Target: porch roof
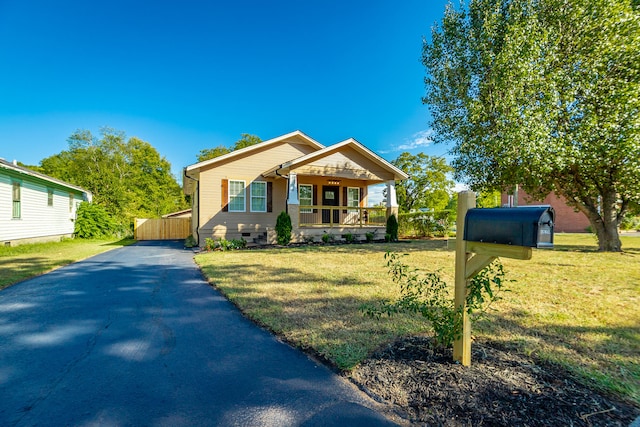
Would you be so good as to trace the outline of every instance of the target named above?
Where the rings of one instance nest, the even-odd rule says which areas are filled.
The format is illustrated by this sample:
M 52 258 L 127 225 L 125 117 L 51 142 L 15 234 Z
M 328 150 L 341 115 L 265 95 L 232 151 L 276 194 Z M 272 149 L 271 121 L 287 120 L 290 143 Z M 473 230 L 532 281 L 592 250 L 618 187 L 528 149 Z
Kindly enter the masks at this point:
M 408 178 L 407 174 L 382 158 L 354 139 L 350 138 L 343 141 L 281 164 L 262 173 L 262 177 L 270 177 L 287 175 L 291 172 L 299 171 L 299 172 L 313 175 L 344 176 L 350 174 L 359 179 L 365 179 L 373 181 L 383 181 L 388 179 L 399 180 L 404 180 Z M 339 153 L 357 153 L 358 159 L 345 157 L 341 158 L 335 157 Z M 364 159 L 364 162 L 374 166 L 375 170 L 358 165 L 360 159 Z

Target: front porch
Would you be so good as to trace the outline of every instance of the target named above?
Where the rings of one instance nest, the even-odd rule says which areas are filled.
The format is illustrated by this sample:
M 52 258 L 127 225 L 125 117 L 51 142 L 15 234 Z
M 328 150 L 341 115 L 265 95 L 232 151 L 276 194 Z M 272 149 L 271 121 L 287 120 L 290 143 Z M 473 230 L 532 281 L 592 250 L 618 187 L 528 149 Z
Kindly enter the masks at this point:
M 385 206 L 368 206 L 369 186 L 382 183 L 379 181 L 330 176 L 299 175 L 291 172 L 288 177 L 287 211 L 292 221 L 292 242 L 314 241 L 319 242 L 324 236 L 336 241 L 348 238 L 357 241 L 367 240 L 367 235 L 374 240 L 385 239 L 387 217 L 397 213 L 397 208 L 395 188 L 395 181 L 387 181 Z M 322 200 L 322 205 L 316 202 Z
M 299 208 L 298 219 L 299 227 L 320 227 L 324 228 L 347 227 L 366 228 L 386 226 L 386 207 L 349 207 L 347 210 L 343 207 L 327 206 L 304 206 Z
M 397 215 L 398 207 L 396 198 L 395 183 L 408 178 L 406 174 L 353 139 L 349 139 L 342 142 L 308 154 L 276 166 L 262 174 L 263 178 L 287 179 L 285 208 L 291 219 L 292 225 L 292 242 L 302 242 L 311 240 L 320 241 L 323 235 L 332 235 L 336 240 L 349 235 L 357 240 L 365 240 L 368 233 L 374 234 L 375 239 L 383 239 L 385 235 L 387 218 L 393 214 Z M 384 199 L 371 200 L 369 192 L 372 185 L 386 185 Z
M 297 242 L 311 241 L 318 242 L 322 241 L 323 237 L 335 241 L 345 240 L 349 238 L 355 241 L 377 240 L 384 239 L 386 228 L 387 209 L 383 207 L 348 208 L 331 206 L 309 206 L 289 205 L 289 211 L 292 221 L 292 241 Z

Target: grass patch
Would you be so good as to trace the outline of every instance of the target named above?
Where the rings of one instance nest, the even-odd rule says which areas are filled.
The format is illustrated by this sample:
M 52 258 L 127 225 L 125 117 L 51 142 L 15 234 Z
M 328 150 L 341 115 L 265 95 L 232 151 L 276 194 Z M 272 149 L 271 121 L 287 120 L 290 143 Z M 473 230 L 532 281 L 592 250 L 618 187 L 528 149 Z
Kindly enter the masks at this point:
M 596 388 L 640 404 L 640 312 L 637 308 L 640 301 L 640 237 L 622 237 L 625 253 L 598 253 L 595 239 L 589 235 L 556 235 L 556 249 L 551 251 L 535 250 L 531 261 L 502 260 L 508 277 L 517 280 L 485 319 L 473 325 L 476 339 L 496 341 L 504 346 L 562 366 L 582 381 Z M 403 315 L 378 321 L 364 317 L 358 310 L 361 304 L 396 297 L 398 290 L 388 277 L 383 256 L 387 249 L 410 254 L 404 261 L 427 272 L 442 269 L 443 277 L 453 288 L 454 252 L 446 251 L 443 241 L 417 241 L 409 243 L 324 246 L 199 254 L 196 259 L 211 282 L 250 317 L 300 347 L 313 350 L 343 370 L 352 369 L 375 349 L 399 336 L 422 334 L 429 331 L 421 317 Z
M 9 247 L 4 246 L 0 247 L 0 289 L 20 281 L 45 273 L 61 266 L 69 264 L 117 247 L 133 244 L 134 240 L 128 239 L 117 241 L 109 240 L 66 239 L 60 242 L 55 242 L 27 244 Z

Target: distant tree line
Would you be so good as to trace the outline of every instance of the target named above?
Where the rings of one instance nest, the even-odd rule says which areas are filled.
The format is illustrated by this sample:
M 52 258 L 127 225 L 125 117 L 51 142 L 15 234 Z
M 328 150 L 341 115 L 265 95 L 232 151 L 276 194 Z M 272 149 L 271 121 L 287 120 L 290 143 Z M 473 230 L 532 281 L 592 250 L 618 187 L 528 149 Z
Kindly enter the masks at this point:
M 124 132 L 102 127 L 99 138 L 87 130 L 77 130 L 68 139 L 68 149 L 44 159 L 40 162 L 40 166 L 29 166 L 40 172 L 84 188 L 92 192 L 94 204 L 101 207 L 113 221 L 112 226 L 128 230 L 134 218 L 159 217 L 164 214 L 183 209 L 188 206 L 180 186 L 171 172 L 171 165 L 152 145 L 136 137 L 127 138 Z

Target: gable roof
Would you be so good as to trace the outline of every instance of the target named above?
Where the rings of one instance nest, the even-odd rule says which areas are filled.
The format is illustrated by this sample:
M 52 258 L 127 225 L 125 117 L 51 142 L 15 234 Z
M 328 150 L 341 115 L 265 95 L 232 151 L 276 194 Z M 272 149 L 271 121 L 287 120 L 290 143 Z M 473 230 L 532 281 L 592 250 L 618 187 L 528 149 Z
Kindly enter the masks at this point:
M 286 175 L 292 170 L 321 158 L 343 150 L 346 148 L 351 148 L 370 160 L 393 174 L 395 180 L 406 180 L 409 176 L 404 172 L 376 154 L 353 138 L 350 138 L 343 141 L 284 163 L 278 166 L 264 172 L 262 176 L 282 175 Z
M 0 158 L 0 169 L 4 169 L 12 171 L 21 175 L 28 176 L 40 181 L 44 181 L 52 184 L 74 190 L 83 194 L 84 194 L 87 201 L 91 202 L 92 198 L 92 193 L 86 189 L 52 177 L 32 170 L 22 166 L 12 163 Z
M 256 150 L 260 150 L 296 136 L 301 138 L 310 146 L 317 150 L 323 149 L 324 146 L 297 129 L 296 131 L 247 147 L 233 151 L 224 155 L 220 156 L 187 166 L 184 173 L 196 170 L 237 157 L 238 157 Z

